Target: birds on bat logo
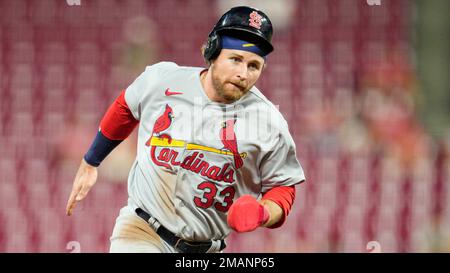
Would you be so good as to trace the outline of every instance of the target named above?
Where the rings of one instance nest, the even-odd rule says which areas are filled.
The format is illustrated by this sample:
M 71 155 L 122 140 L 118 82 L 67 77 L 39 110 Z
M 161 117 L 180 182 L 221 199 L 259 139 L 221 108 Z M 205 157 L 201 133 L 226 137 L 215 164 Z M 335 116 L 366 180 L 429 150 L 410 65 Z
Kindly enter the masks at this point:
M 152 136 L 155 135 L 161 138 L 167 138 L 169 143 L 171 143 L 172 139 L 172 138 L 169 134 L 161 133 L 164 131 L 169 128 L 172 123 L 174 117 L 172 108 L 167 104 L 166 104 L 164 113 L 158 117 L 153 127 L 152 134 Z M 151 137 L 146 143 L 147 146 L 150 146 Z
M 237 169 L 241 168 L 243 164 L 243 161 L 239 152 L 238 149 L 237 141 L 235 133 L 234 126 L 237 120 L 238 119 L 231 119 L 222 123 L 222 127 L 220 130 L 220 138 L 223 144 L 225 149 L 230 151 L 233 155 L 234 160 L 234 164 Z
M 187 167 L 188 160 L 178 159 L 184 154 L 178 149 L 183 148 L 187 150 L 197 150 L 199 160 L 206 162 L 205 152 L 214 153 L 233 157 L 235 169 L 240 169 L 244 164 L 243 159 L 247 158 L 247 153 L 243 153 L 239 152 L 237 139 L 235 132 L 235 125 L 237 121 L 236 117 L 220 123 L 219 137 L 223 145 L 220 149 L 195 143 L 187 143 L 183 140 L 177 139 L 172 139 L 172 136 L 165 131 L 172 125 L 174 117 L 173 108 L 168 104 L 166 104 L 163 111 L 155 121 L 150 138 L 146 141 L 145 145 L 151 147 L 151 160 L 157 165 L 172 171 L 174 166 L 179 166 L 200 174 L 200 170 L 191 166 Z M 221 167 L 215 166 L 210 162 L 207 164 L 203 164 L 203 166 L 209 166 L 207 169 L 213 168 L 217 169 L 228 169 L 230 162 Z M 216 171 L 207 172 L 206 170 L 201 172 L 202 176 L 204 174 L 209 177 L 208 174 L 212 177 L 218 177 L 211 175 L 219 173 Z M 199 161 L 197 166 L 202 166 L 201 162 Z M 157 147 L 161 148 L 157 151 Z

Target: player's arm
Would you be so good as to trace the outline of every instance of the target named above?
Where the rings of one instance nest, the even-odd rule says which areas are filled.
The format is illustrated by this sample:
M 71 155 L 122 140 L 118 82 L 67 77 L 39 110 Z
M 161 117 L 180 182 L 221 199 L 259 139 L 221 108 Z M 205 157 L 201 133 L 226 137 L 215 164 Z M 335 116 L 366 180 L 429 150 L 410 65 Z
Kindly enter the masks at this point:
M 259 201 L 255 198 L 249 195 L 245 195 L 237 199 L 230 208 L 228 215 L 228 223 L 230 227 L 239 232 L 246 232 L 251 231 L 261 226 L 272 228 L 280 227 L 284 222 L 292 207 L 295 197 L 295 185 L 290 186 L 279 186 L 274 188 L 263 194 L 263 198 Z
M 275 228 L 279 227 L 283 225 L 292 208 L 293 204 L 295 200 L 295 185 L 290 186 L 281 186 L 273 188 L 267 192 L 263 194 L 261 202 L 268 209 L 270 213 L 270 217 L 267 222 L 262 225 L 269 228 Z
M 116 147 L 125 139 L 129 136 L 138 123 L 132 114 L 125 100 L 125 91 L 122 92 L 109 108 L 101 121 L 99 130 L 89 149 L 83 158 L 81 162 L 73 183 L 72 191 L 68 200 L 66 209 L 66 213 L 70 216 L 77 202 L 81 201 L 85 197 L 96 182 L 98 174 L 96 169 L 101 163 L 110 153 Z
M 273 137 L 271 142 L 273 146 L 264 153 L 261 153 L 261 158 L 259 168 L 263 196 L 260 202 L 250 195 L 239 197 L 231 206 L 228 213 L 228 224 L 234 229 L 241 232 L 250 231 L 260 226 L 271 228 L 276 228 L 281 226 L 285 221 L 292 207 L 295 197 L 295 185 L 305 181 L 303 170 L 296 157 L 296 149 L 295 144 L 289 132 L 287 123 L 282 116 L 279 114 L 273 116 L 280 118 L 271 124 L 278 125 L 278 130 L 274 131 Z

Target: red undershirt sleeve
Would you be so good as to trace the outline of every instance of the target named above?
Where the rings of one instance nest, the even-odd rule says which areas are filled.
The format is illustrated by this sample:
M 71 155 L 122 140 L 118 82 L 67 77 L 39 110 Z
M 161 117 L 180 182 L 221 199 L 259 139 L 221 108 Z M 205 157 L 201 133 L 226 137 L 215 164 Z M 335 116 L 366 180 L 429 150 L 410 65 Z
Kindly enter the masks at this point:
M 111 140 L 123 140 L 127 138 L 131 133 L 139 122 L 139 121 L 135 119 L 130 110 L 125 100 L 125 89 L 121 93 L 109 108 L 100 123 L 100 130 L 104 136 Z
M 265 200 L 270 200 L 274 202 L 281 207 L 284 213 L 282 217 L 278 222 L 268 228 L 277 228 L 283 225 L 292 207 L 295 197 L 295 186 L 293 185 L 291 186 L 281 186 L 270 189 L 268 192 L 264 193 L 262 199 Z

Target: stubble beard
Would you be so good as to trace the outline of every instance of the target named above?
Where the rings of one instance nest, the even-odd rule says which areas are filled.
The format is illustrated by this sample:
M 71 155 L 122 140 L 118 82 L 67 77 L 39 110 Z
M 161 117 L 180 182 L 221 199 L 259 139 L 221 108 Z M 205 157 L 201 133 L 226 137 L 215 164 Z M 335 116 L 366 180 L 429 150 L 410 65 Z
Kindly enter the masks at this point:
M 216 74 L 214 70 L 212 70 L 211 79 L 212 77 L 212 82 L 213 86 L 216 91 L 217 96 L 221 99 L 225 101 L 225 103 L 230 103 L 234 102 L 238 100 L 249 91 L 250 88 L 244 90 L 240 89 L 241 90 L 236 90 L 230 91 L 232 90 L 226 90 L 224 85 L 228 83 L 222 83 L 219 78 Z

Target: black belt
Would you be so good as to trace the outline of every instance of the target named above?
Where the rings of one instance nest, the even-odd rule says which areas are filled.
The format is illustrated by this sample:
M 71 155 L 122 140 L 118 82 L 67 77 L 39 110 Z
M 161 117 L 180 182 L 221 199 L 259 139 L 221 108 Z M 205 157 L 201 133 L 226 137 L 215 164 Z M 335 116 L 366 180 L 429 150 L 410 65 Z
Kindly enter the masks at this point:
M 168 230 L 164 226 L 160 225 L 156 232 L 161 238 L 173 247 L 179 251 L 183 253 L 206 253 L 210 249 L 212 245 L 212 241 L 202 242 L 190 242 L 178 237 Z M 137 208 L 135 211 L 137 215 L 143 219 L 148 223 L 151 216 L 146 212 L 140 208 Z M 224 240 L 220 240 L 220 250 L 223 250 L 226 246 Z

